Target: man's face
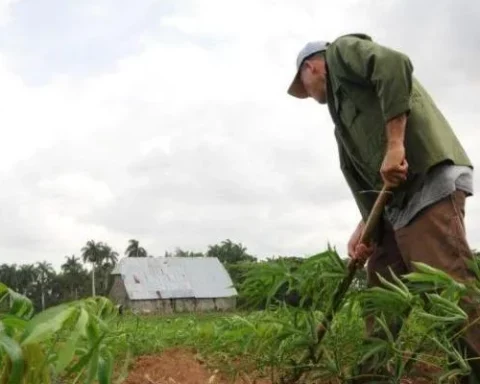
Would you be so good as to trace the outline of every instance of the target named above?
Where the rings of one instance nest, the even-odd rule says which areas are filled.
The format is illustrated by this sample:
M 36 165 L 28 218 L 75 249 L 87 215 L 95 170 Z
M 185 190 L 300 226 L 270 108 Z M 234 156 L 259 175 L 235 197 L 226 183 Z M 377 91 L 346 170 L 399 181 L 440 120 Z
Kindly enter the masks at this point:
M 326 77 L 325 64 L 323 60 L 319 59 L 313 60 L 308 60 L 303 63 L 300 74 L 300 78 L 306 91 L 308 95 L 319 103 L 324 105 L 327 101 L 326 82 Z

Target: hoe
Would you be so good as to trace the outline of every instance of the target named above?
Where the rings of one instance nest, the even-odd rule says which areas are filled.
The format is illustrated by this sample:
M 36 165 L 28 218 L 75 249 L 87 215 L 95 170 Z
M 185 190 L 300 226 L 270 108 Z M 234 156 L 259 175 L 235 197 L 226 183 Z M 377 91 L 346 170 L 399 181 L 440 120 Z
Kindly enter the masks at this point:
M 324 317 L 322 321 L 318 326 L 317 331 L 317 347 L 321 343 L 331 322 L 341 303 L 358 269 L 363 268 L 364 262 L 355 259 L 351 259 L 347 268 L 347 274 L 340 283 L 335 291 L 329 306 L 328 306 Z M 389 192 L 385 186 L 384 186 L 379 194 L 369 215 L 367 221 L 360 239 L 360 242 L 367 245 L 370 243 L 372 236 L 381 216 L 389 196 Z
M 307 363 L 308 360 L 313 360 L 314 364 L 321 359 L 320 347 L 321 343 L 334 316 L 342 303 L 343 299 L 351 284 L 356 273 L 359 269 L 363 268 L 365 261 L 351 259 L 348 264 L 346 276 L 340 282 L 336 289 L 328 306 L 322 321 L 317 327 L 317 335 L 316 346 L 308 350 L 299 362 L 301 366 Z M 367 219 L 367 222 L 361 235 L 360 242 L 366 245 L 370 243 L 373 235 L 388 199 L 390 194 L 387 188 L 384 186 L 377 198 Z M 303 369 L 299 369 L 289 378 L 284 377 L 281 381 L 283 383 L 296 383 L 302 374 Z

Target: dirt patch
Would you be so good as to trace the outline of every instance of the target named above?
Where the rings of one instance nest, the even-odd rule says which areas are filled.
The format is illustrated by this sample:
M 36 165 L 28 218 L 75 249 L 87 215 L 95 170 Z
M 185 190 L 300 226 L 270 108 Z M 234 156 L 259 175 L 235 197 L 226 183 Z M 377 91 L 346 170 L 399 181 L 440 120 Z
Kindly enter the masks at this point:
M 195 384 L 200 384 L 208 383 L 214 373 L 209 371 L 203 364 L 196 360 L 193 352 L 179 349 L 171 349 L 157 356 L 142 356 L 137 358 L 124 384 L 162 384 L 167 383 L 172 384 L 176 383 Z
M 126 379 L 122 384 L 230 384 L 233 382 L 227 379 L 217 370 L 209 369 L 205 364 L 198 360 L 195 351 L 175 348 L 164 351 L 162 354 L 153 356 L 141 356 L 136 359 Z M 245 376 L 236 380 L 234 384 L 271 384 L 264 380 L 260 381 Z
M 234 382 L 219 371 L 208 367 L 199 357 L 194 350 L 179 348 L 169 349 L 158 355 L 146 356 L 138 357 L 130 368 L 129 373 L 126 379 L 122 384 L 272 384 L 270 380 L 258 377 L 253 374 L 239 374 Z M 432 381 L 418 378 L 405 378 L 401 384 L 427 384 Z M 324 384 L 331 384 L 336 383 L 339 381 L 325 381 Z M 423 371 L 429 371 L 425 367 L 421 367 Z

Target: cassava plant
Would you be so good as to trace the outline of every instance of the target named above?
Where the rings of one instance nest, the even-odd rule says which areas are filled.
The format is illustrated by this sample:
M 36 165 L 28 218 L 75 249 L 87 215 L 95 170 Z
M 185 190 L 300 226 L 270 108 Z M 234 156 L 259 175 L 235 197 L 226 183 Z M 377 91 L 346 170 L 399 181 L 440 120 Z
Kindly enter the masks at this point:
M 247 275 L 243 283 L 239 288 L 245 302 L 255 306 L 261 303 L 265 303 L 265 308 L 273 314 L 270 318 L 264 317 L 263 321 L 268 322 L 278 330 L 277 334 L 272 334 L 272 339 L 268 340 L 269 351 L 265 351 L 264 356 L 271 352 L 274 356 L 270 357 L 271 362 L 275 361 L 284 371 L 284 381 L 294 381 L 308 371 L 314 369 L 321 370 L 321 366 L 326 360 L 320 360 L 320 354 L 318 348 L 318 326 L 323 318 L 323 312 L 328 307 L 331 297 L 337 286 L 346 274 L 346 263 L 340 258 L 335 250 L 329 247 L 326 251 L 303 260 L 301 263 L 290 263 L 285 260 L 277 260 L 265 262 L 258 268 L 252 269 Z M 347 293 L 347 304 L 344 309 L 349 313 L 357 307 L 351 297 L 355 296 L 355 290 Z M 339 368 L 340 364 L 329 364 L 327 368 L 332 374 L 343 375 L 345 370 Z M 334 341 L 332 337 L 327 337 L 326 344 Z M 350 329 L 355 329 L 354 325 Z
M 347 273 L 346 264 L 332 248 L 327 251 L 294 264 L 283 261 L 264 262 L 262 266 L 249 272 L 240 288 L 246 302 L 265 303 L 266 314 L 252 328 L 252 332 L 257 332 L 263 324 L 269 323 L 270 334 L 257 349 L 265 365 L 266 361 L 283 372 L 280 381 L 293 383 L 301 379 L 335 379 L 345 382 L 361 378 L 371 382 L 400 383 L 403 378 L 418 375 L 417 366 L 429 367 L 428 374 L 435 382 L 443 383 L 468 374 L 470 370 L 468 363 L 457 344 L 467 321 L 467 315 L 460 305 L 461 300 L 466 294 L 480 297 L 480 271 L 478 259 L 471 266 L 479 278 L 468 285 L 457 282 L 446 273 L 421 263 L 414 263 L 415 271 L 402 277 L 396 276 L 392 271 L 388 278 L 380 278 L 381 286 L 361 290 L 349 288 L 322 342 L 318 339 L 318 325 L 322 322 L 336 286 Z M 364 320 L 368 317 L 374 320 L 371 334 L 367 334 Z M 293 291 L 296 298 L 295 303 L 288 299 Z
M 391 271 L 391 281 L 379 276 L 382 286 L 369 288 L 359 295 L 363 310 L 363 315 L 374 318 L 376 326 L 373 331 L 373 336 L 366 338 L 365 343 L 359 363 L 352 372 L 360 376 L 359 366 L 365 363 L 370 374 L 387 377 L 390 383 L 400 383 L 403 377 L 410 374 L 415 362 L 433 366 L 435 364 L 427 359 L 435 352 L 434 347 L 438 346 L 440 339 L 443 351 L 452 351 L 449 357 L 458 368 L 450 370 L 438 367 L 435 371 L 441 373 L 437 379 L 439 383 L 445 378 L 469 373 L 468 366 L 454 348 L 454 331 L 467 322 L 467 315 L 459 305 L 459 300 L 466 292 L 466 287 L 459 283 L 443 272 L 421 263 L 412 263 L 418 271 L 405 275 L 402 280 Z M 423 325 L 423 334 L 413 340 L 409 337 L 409 329 Z
M 111 338 L 120 336 L 112 332 L 111 322 L 116 316 L 115 307 L 107 298 L 99 297 L 76 301 L 52 307 L 35 314 L 32 303 L 29 299 L 0 283 L 0 324 L 0 384 L 11 384 L 90 383 L 108 384 L 112 382 L 113 355 L 109 345 Z

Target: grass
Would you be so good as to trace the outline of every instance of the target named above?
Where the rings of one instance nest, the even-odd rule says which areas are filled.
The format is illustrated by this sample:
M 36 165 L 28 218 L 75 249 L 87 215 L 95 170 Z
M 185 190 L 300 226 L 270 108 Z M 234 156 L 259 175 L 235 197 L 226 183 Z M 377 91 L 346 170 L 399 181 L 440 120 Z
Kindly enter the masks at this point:
M 235 374 L 235 370 L 249 370 L 253 368 L 260 368 L 264 365 L 268 364 L 270 359 L 266 356 L 260 359 L 256 352 L 260 346 L 264 351 L 266 346 L 261 344 L 268 343 L 275 333 L 275 328 L 266 322 L 268 316 L 263 312 L 255 312 L 251 313 L 224 313 L 184 314 L 158 317 L 150 316 L 139 317 L 134 315 L 128 314 L 118 321 L 117 326 L 119 331 L 128 335 L 128 338 L 118 338 L 114 349 L 119 360 L 129 352 L 133 356 L 159 353 L 168 348 L 177 347 L 194 348 L 198 353 L 200 358 L 213 367 L 220 367 L 226 373 Z M 238 363 L 234 368 L 230 363 L 234 360 Z M 262 359 L 266 359 L 266 364 L 262 363 Z
M 129 336 L 125 338 L 118 338 L 113 341 L 116 360 L 119 365 L 127 354 L 132 357 L 160 353 L 166 349 L 174 347 L 192 348 L 197 351 L 199 358 L 213 368 L 219 368 L 232 378 L 241 371 L 249 373 L 253 371 L 262 376 L 273 378 L 278 382 L 278 378 L 297 366 L 291 358 L 304 350 L 310 339 L 307 330 L 310 326 L 306 312 L 301 310 L 294 311 L 290 308 L 280 308 L 275 310 L 265 311 L 229 313 L 181 314 L 157 317 L 127 314 L 117 321 L 118 332 Z M 317 375 L 326 379 L 349 376 L 347 372 L 362 356 L 365 327 L 359 308 L 350 311 L 346 309 L 339 314 L 333 325 L 332 330 L 325 339 L 326 355 L 324 361 L 316 371 Z M 412 348 L 424 333 L 426 328 L 419 319 L 412 318 L 402 338 L 406 349 Z M 441 367 L 445 360 L 443 355 L 437 356 L 421 355 L 420 360 L 435 367 Z M 320 321 L 320 314 L 315 320 Z

